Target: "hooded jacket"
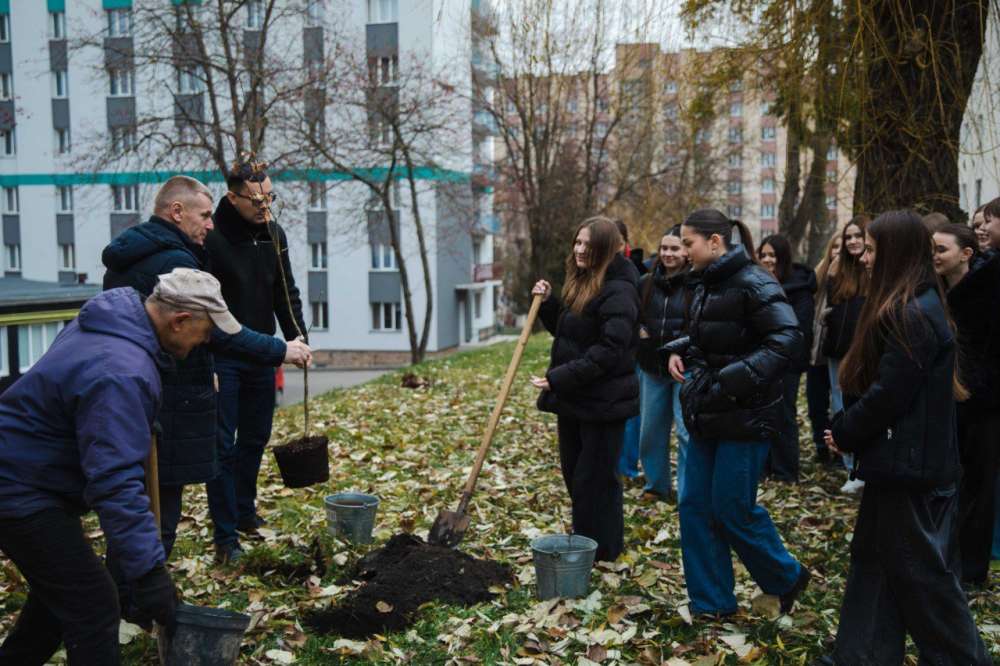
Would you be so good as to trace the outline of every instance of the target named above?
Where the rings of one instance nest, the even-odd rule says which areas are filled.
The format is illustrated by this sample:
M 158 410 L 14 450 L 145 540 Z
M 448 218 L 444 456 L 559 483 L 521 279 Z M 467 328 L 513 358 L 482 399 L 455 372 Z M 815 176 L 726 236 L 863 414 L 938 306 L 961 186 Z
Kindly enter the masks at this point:
M 550 296 L 542 305 L 539 313 L 544 326 L 554 337 L 549 368 L 546 374 L 551 390 L 543 391 L 538 400 L 538 409 L 587 421 L 608 422 L 624 420 L 639 413 L 639 387 L 635 367 L 635 356 L 638 339 L 639 298 L 637 289 L 638 273 L 634 265 L 618 253 L 608 267 L 602 288 L 578 314 L 565 307 L 556 296 Z
M 794 263 L 791 267 L 788 279 L 780 284 L 787 298 L 795 313 L 799 328 L 803 337 L 803 352 L 795 361 L 789 370 L 802 373 L 808 369 L 813 340 L 813 322 L 815 310 L 815 295 L 817 288 L 816 276 L 814 270 L 798 263 Z
M 644 372 L 660 377 L 670 377 L 659 350 L 664 345 L 681 336 L 684 328 L 689 295 L 686 284 L 689 271 L 684 271 L 668 277 L 663 266 L 658 263 L 655 272 L 644 274 L 640 280 L 639 291 L 641 304 L 647 288 L 651 290 L 642 307 L 640 327 L 646 331 L 648 337 L 640 336 L 637 356 L 638 364 Z
M 210 271 L 220 280 L 223 295 L 234 317 L 242 324 L 254 330 L 274 335 L 276 316 L 286 341 L 298 337 L 295 323 L 306 337 L 306 329 L 302 315 L 302 304 L 289 259 L 287 238 L 282 228 L 275 222 L 261 224 L 247 223 L 226 197 L 222 197 L 213 216 L 215 229 L 208 233 L 205 243 L 210 259 Z M 277 239 L 281 247 L 280 267 L 273 238 Z M 288 292 L 287 299 L 281 276 L 282 269 L 287 280 Z
M 218 471 L 216 441 L 217 425 L 213 351 L 221 351 L 266 365 L 281 365 L 287 348 L 284 342 L 270 335 L 262 335 L 245 327 L 232 337 L 214 328 L 212 344 L 195 348 L 186 359 L 177 362 L 174 370 L 163 372 L 163 398 L 158 420 L 161 431 L 158 443 L 159 478 L 162 485 L 175 485 L 199 483 L 213 479 Z M 107 270 L 104 280 L 104 289 L 126 286 L 134 287 L 144 298 L 151 293 L 161 275 L 180 267 L 206 270 L 207 256 L 203 248 L 191 242 L 178 226 L 153 215 L 148 222 L 127 229 L 114 239 L 101 254 Z
M 144 463 L 150 451 L 152 426 L 161 398 L 160 369 L 169 369 L 174 361 L 163 351 L 137 291 L 128 288 L 106 291 L 85 302 L 77 318 L 66 326 L 42 358 L 0 396 L 0 518 L 22 518 L 48 508 L 63 508 L 81 514 L 94 509 L 110 546 L 119 553 L 125 578 L 132 581 L 166 560 L 144 485 Z
M 959 375 L 964 385 L 971 393 L 969 400 L 959 404 L 959 412 L 963 416 L 1000 408 L 1000 254 L 993 254 L 977 257 L 973 262 L 968 273 L 947 293 L 947 302 L 957 329 Z
M 955 404 L 952 381 L 955 361 L 955 341 L 936 288 L 926 284 L 915 298 L 901 310 L 902 326 L 909 337 L 905 346 L 897 339 L 884 334 L 880 344 L 881 353 L 875 380 L 867 390 L 834 419 L 832 434 L 839 449 L 856 454 L 857 477 L 871 484 L 925 490 L 948 485 L 957 481 L 960 475 Z
M 741 441 L 760 441 L 773 439 L 781 423 L 782 376 L 803 353 L 804 346 L 797 319 L 779 283 L 764 269 L 752 263 L 742 246 L 737 246 L 692 277 L 695 281 L 688 320 L 688 335 L 666 345 L 663 354 L 679 353 L 684 356 L 692 377 L 682 384 L 681 397 L 685 422 L 690 433 L 698 439 L 721 439 Z

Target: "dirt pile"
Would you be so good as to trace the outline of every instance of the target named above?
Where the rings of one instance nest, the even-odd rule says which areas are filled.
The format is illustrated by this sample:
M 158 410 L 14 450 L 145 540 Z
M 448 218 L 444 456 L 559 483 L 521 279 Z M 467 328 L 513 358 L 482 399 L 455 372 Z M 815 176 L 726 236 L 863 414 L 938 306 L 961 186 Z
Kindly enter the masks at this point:
M 428 544 L 419 538 L 408 534 L 397 534 L 381 549 L 372 552 L 361 559 L 346 578 L 365 582 L 338 606 L 312 613 L 303 618 L 305 624 L 318 633 L 339 635 L 350 638 L 363 638 L 372 634 L 401 630 L 413 621 L 415 612 L 422 604 L 434 600 L 457 605 L 471 605 L 491 599 L 494 595 L 488 590 L 492 586 L 512 582 L 513 576 L 509 566 L 475 558 L 456 550 Z

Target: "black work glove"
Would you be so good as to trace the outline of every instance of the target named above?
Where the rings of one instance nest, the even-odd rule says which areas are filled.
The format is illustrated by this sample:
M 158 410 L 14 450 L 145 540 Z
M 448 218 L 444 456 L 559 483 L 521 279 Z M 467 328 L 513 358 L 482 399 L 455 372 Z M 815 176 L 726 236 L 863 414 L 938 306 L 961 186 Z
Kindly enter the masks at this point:
M 173 634 L 176 622 L 175 617 L 177 602 L 177 594 L 172 579 L 162 564 L 156 566 L 141 577 L 133 581 L 122 590 L 124 599 L 122 607 L 122 616 L 128 621 L 150 631 L 153 620 L 165 627 L 169 636 Z

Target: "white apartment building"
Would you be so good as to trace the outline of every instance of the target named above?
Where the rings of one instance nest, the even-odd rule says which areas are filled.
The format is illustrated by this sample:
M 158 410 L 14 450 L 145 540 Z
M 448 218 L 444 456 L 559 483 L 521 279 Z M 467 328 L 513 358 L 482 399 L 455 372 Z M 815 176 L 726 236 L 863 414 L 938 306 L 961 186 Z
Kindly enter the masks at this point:
M 131 50 L 136 10 L 148 3 L 183 5 L 183 0 L 0 0 L 0 203 L 5 277 L 44 282 L 100 284 L 104 273 L 100 252 L 117 233 L 148 218 L 156 187 L 174 172 L 144 169 L 138 164 L 98 171 L 81 168 L 83 149 L 94 141 L 127 142 L 130 123 L 147 108 L 159 104 L 203 104 L 199 87 L 181 80 L 176 90 L 143 89 L 146 79 L 115 55 Z M 288 234 L 295 281 L 300 290 L 311 343 L 331 364 L 398 363 L 407 360 L 409 345 L 403 313 L 400 275 L 390 248 L 384 212 L 372 208 L 367 188 L 344 177 L 344 173 L 311 171 L 275 174 L 275 190 L 286 204 L 279 219 Z M 463 115 L 467 128 L 467 148 L 441 156 L 436 168 L 419 170 L 417 191 L 425 230 L 433 294 L 433 317 L 427 349 L 432 353 L 491 336 L 495 328 L 494 305 L 500 287 L 493 261 L 493 235 L 498 232 L 492 210 L 492 184 L 476 177 L 481 164 L 492 164 L 492 137 L 474 122 L 475 109 L 466 101 Z M 477 0 L 278 0 L 304 9 L 299 24 L 283 23 L 280 37 L 268 36 L 268 48 L 279 48 L 307 63 L 339 48 L 353 49 L 361 62 L 391 61 L 397 69 L 418 61 L 447 72 L 449 82 L 463 90 L 474 84 L 475 52 L 469 27 L 471 13 L 481 9 Z M 406 186 L 396 196 L 402 251 L 408 267 L 418 334 L 422 326 L 427 298 Z M 225 185 L 213 165 L 188 161 L 182 171 L 205 181 L 221 198 Z M 243 41 L 250 44 L 259 28 L 264 0 L 252 0 L 246 5 Z M 75 38 L 103 33 L 104 48 L 76 48 Z M 333 33 L 353 35 L 349 43 L 332 44 Z
M 975 81 L 967 105 L 961 131 L 961 143 L 959 163 L 960 206 L 972 216 L 975 209 L 1000 195 L 1000 19 L 995 12 L 990 12 L 987 21 L 985 42 Z

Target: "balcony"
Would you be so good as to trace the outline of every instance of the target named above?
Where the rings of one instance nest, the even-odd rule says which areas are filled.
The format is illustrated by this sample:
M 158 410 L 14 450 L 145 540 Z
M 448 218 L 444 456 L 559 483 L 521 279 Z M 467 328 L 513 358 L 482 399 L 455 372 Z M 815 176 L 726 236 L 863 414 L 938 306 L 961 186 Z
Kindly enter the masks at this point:
M 502 279 L 503 272 L 503 268 L 502 264 L 498 262 L 487 264 L 478 264 L 473 266 L 473 282 L 483 282 L 493 280 L 498 280 Z

